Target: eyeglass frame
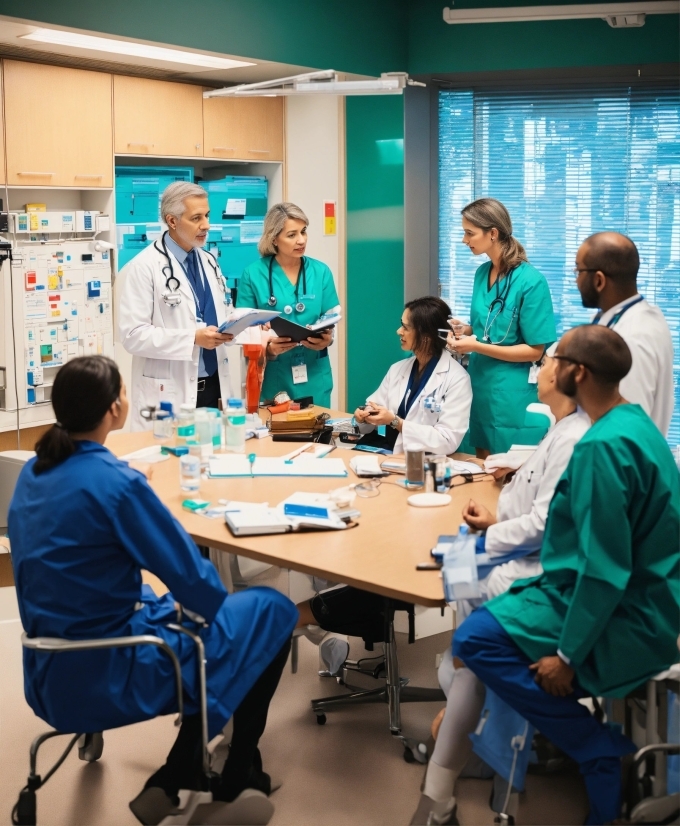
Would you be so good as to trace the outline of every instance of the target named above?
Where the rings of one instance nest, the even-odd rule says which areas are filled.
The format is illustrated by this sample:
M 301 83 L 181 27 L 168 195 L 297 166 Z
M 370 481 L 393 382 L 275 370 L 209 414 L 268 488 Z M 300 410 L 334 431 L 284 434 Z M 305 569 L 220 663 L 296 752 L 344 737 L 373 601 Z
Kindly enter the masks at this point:
M 589 370 L 593 373 L 599 372 L 596 370 L 587 363 L 572 358 L 564 355 L 559 354 L 555 354 L 551 357 L 557 360 L 565 361 L 577 365 L 582 366 Z

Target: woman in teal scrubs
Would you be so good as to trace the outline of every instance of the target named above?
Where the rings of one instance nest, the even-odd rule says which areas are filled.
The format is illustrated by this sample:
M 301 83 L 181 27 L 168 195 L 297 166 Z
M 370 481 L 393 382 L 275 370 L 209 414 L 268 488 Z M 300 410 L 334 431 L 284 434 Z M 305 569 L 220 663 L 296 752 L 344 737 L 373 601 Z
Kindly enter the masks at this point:
M 544 351 L 557 337 L 550 290 L 545 277 L 528 262 L 524 248 L 512 235 L 512 222 L 506 209 L 497 199 L 485 198 L 473 202 L 462 210 L 463 241 L 475 256 L 484 253 L 491 259 L 479 267 L 475 274 L 470 315 L 472 325 L 464 325 L 456 318 L 451 323 L 455 333 L 449 336 L 449 348 L 457 354 L 470 354 L 469 371 L 473 393 L 469 437 L 479 457 L 507 451 L 512 444 L 538 444 L 548 426 L 531 426 L 526 420 L 526 405 L 538 401 L 535 374 L 531 364 L 540 361 Z
M 246 268 L 238 283 L 236 306 L 276 310 L 295 323 L 306 325 L 316 323 L 322 314 L 339 307 L 339 301 L 330 269 L 322 262 L 305 256 L 308 220 L 304 212 L 291 202 L 273 205 L 265 217 L 263 234 L 258 246 L 262 258 Z M 265 374 L 261 394 L 263 400 L 272 399 L 279 391 L 286 391 L 291 399 L 311 395 L 316 405 L 330 407 L 333 383 L 328 350 L 333 341 L 333 330 L 303 340 L 300 345 L 287 338 L 273 336 L 267 341 Z

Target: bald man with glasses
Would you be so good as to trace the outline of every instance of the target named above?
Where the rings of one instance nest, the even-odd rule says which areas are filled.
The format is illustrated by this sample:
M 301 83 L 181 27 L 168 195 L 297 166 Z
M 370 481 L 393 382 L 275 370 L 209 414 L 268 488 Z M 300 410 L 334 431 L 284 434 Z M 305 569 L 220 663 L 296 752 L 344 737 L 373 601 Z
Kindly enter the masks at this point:
M 638 251 L 633 241 L 624 235 L 614 232 L 599 232 L 586 239 L 577 252 L 574 271 L 584 307 L 598 309 L 592 323 L 615 330 L 626 342 L 632 354 L 632 367 L 621 383 L 620 392 L 630 402 L 639 404 L 650 416 L 664 436 L 668 435 L 674 406 L 673 361 L 673 346 L 670 330 L 662 312 L 659 308 L 648 303 L 638 291 L 637 278 L 640 262 Z
M 639 405 L 629 403 L 619 392 L 619 382 L 627 375 L 632 361 L 629 348 L 617 332 L 603 326 L 587 325 L 565 332 L 556 351 L 558 388 L 588 414 L 594 424 L 575 447 L 567 469 L 557 485 L 548 515 L 541 553 L 542 575 L 522 581 L 471 614 L 454 633 L 453 652 L 485 685 L 577 762 L 583 775 L 591 807 L 586 824 L 607 824 L 619 818 L 621 799 L 620 757 L 635 750 L 634 743 L 595 719 L 578 700 L 585 696 L 621 697 L 678 661 L 680 549 L 680 479 L 670 449 L 654 423 Z

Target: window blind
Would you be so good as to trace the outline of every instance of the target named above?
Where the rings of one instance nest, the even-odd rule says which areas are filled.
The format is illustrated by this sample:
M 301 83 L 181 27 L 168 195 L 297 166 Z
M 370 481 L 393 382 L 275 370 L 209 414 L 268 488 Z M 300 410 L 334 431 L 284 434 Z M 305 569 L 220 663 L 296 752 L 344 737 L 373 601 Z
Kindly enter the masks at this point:
M 439 96 L 439 274 L 441 294 L 457 316 L 468 319 L 474 272 L 481 262 L 461 242 L 461 209 L 474 198 L 490 196 L 504 202 L 512 218 L 514 235 L 524 244 L 530 261 L 548 278 L 559 332 L 590 320 L 595 312 L 583 308 L 572 270 L 578 245 L 590 234 L 604 230 L 620 231 L 633 239 L 640 253 L 639 290 L 649 302 L 661 308 L 668 322 L 674 342 L 675 411 L 668 440 L 672 446 L 680 445 L 680 92 L 671 88 L 621 87 L 526 91 L 442 90 Z

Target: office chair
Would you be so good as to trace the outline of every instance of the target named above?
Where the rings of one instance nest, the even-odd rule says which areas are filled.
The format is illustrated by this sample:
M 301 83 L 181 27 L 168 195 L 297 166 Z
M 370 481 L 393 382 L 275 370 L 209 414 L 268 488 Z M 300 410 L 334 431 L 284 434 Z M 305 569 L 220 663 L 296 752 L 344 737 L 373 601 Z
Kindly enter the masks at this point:
M 427 745 L 416 738 L 406 736 L 401 730 L 401 703 L 409 702 L 445 702 L 446 698 L 441 689 L 418 687 L 408 685 L 408 678 L 400 677 L 394 626 L 394 610 L 405 610 L 401 607 L 397 607 L 395 600 L 385 597 L 384 661 L 385 685 L 375 689 L 364 689 L 347 684 L 347 673 L 354 671 L 371 674 L 360 668 L 357 663 L 350 662 L 344 667 L 341 683 L 350 689 L 350 693 L 312 700 L 311 704 L 319 725 L 326 724 L 326 713 L 343 707 L 367 703 L 386 703 L 388 707 L 389 733 L 404 745 L 404 758 L 406 762 L 426 763 L 428 759 Z M 409 609 L 409 644 L 415 642 L 414 610 L 413 605 Z M 294 642 L 291 659 L 293 671 L 297 671 L 297 638 L 293 638 Z M 377 678 L 382 668 L 377 667 L 371 675 Z
M 30 771 L 26 785 L 22 790 L 12 812 L 12 823 L 18 826 L 37 826 L 37 790 L 46 783 L 63 763 L 75 744 L 78 743 L 79 759 L 93 763 L 102 756 L 104 742 L 102 733 L 65 732 L 53 730 L 36 737 L 30 747 Z M 179 659 L 170 645 L 161 638 L 153 635 L 143 635 L 85 640 L 71 640 L 48 637 L 29 638 L 25 632 L 22 636 L 23 648 L 55 654 L 65 652 L 82 651 L 148 645 L 158 646 L 170 659 L 173 666 L 177 692 L 178 714 L 175 725 L 181 725 L 183 714 L 182 674 Z M 202 765 L 204 777 L 204 789 L 208 789 L 210 780 L 215 774 L 211 771 L 208 738 L 205 656 L 204 644 L 199 635 L 176 623 L 170 623 L 166 627 L 178 633 L 185 634 L 192 639 L 196 647 L 199 679 L 202 747 Z M 180 807 L 176 814 L 165 817 L 158 826 L 183 826 L 190 823 L 202 823 L 200 807 L 213 803 L 212 792 L 183 790 L 180 794 Z M 69 744 L 56 763 L 43 777 L 37 773 L 37 757 L 40 746 L 51 737 L 73 734 Z M 269 816 L 260 822 L 266 823 L 271 815 L 271 810 Z

